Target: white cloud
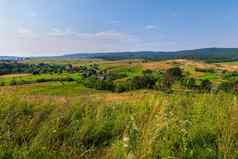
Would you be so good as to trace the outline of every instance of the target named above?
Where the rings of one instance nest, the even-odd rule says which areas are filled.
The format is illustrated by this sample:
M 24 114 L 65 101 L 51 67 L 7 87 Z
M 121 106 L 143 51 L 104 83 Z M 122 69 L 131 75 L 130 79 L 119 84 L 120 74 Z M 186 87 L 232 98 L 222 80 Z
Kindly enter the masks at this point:
M 157 30 L 159 28 L 155 25 L 146 25 L 145 28 L 147 30 Z
M 159 50 L 173 50 L 193 48 L 198 48 L 198 46 L 193 44 L 172 39 L 162 39 L 152 40 L 143 38 L 143 35 L 138 34 L 136 35 L 125 32 L 121 32 L 113 30 L 107 30 L 99 32 L 81 32 L 72 30 L 69 28 L 64 29 L 60 28 L 53 28 L 49 30 L 32 30 L 26 27 L 21 27 L 15 31 L 8 32 L 0 30 L 0 55 L 40 56 L 59 55 L 61 54 L 85 52 L 101 52 L 124 51 L 135 51 L 150 50 L 154 51 Z M 151 26 L 147 28 L 155 28 Z M 212 45 L 214 46 L 214 42 Z M 204 46 L 208 45 L 204 44 Z
M 89 40 L 93 41 L 98 40 L 106 42 L 107 41 L 132 41 L 137 39 L 138 38 L 132 35 L 130 35 L 127 33 L 119 32 L 111 30 L 99 32 L 93 33 L 85 33 L 73 31 L 69 29 L 61 30 L 63 29 L 53 28 L 47 35 L 51 37 L 60 37 L 65 38 L 69 37 L 78 40 Z
M 0 41 L 4 40 L 3 43 L 0 43 L 0 55 L 6 55 L 6 53 L 10 53 L 12 55 L 25 55 L 29 56 L 34 55 L 34 56 L 39 55 L 57 55 L 66 53 L 85 52 L 94 52 L 117 51 L 132 51 L 137 50 L 135 46 L 139 43 L 142 43 L 142 40 L 137 36 L 129 34 L 125 32 L 119 32 L 110 30 L 106 31 L 91 33 L 85 33 L 73 31 L 69 29 L 60 29 L 54 28 L 49 31 L 43 32 L 34 32 L 29 29 L 21 28 L 17 31 L 21 38 L 19 38 L 12 34 L 3 39 L 2 40 L 0 36 Z

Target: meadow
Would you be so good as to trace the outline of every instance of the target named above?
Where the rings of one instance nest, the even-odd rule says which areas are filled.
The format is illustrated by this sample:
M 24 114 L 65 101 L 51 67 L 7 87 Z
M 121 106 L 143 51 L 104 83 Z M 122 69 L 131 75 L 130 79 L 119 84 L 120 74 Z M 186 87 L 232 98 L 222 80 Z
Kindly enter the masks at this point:
M 70 64 L 76 67 L 85 66 L 90 68 L 90 73 L 92 65 L 97 65 L 99 77 L 92 78 L 93 74 L 85 76 L 85 67 L 83 72 L 44 73 L 35 75 L 31 74 L 13 74 L 0 76 L 0 158 L 5 159 L 95 159 L 196 159 L 238 159 L 238 105 L 236 87 L 237 73 L 238 69 L 235 64 L 230 67 L 223 63 L 215 64 L 208 64 L 200 61 L 180 60 L 156 61 L 132 60 L 110 61 L 102 60 L 54 61 L 46 61 L 51 64 Z M 181 68 L 183 76 L 179 79 L 174 77 L 167 71 L 171 68 Z M 43 61 L 34 60 L 24 62 L 32 65 Z M 98 81 L 104 75 L 107 82 Z M 173 83 L 164 83 L 169 79 Z M 150 83 L 137 82 L 143 80 Z

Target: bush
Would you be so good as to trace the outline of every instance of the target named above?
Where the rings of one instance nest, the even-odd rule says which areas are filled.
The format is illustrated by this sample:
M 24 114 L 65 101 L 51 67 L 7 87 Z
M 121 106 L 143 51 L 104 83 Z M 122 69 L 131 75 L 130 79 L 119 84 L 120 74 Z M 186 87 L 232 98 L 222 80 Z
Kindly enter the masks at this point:
M 202 80 L 201 84 L 200 85 L 200 90 L 202 91 L 206 91 L 210 92 L 212 89 L 212 82 L 209 80 Z
M 96 81 L 97 81 L 96 77 L 90 76 L 92 77 L 86 78 L 84 79 L 83 82 L 84 85 L 89 88 L 95 88 L 96 86 Z
M 37 81 L 35 82 L 40 83 L 45 82 L 49 82 L 49 79 L 41 78 L 35 80 Z
M 12 86 L 17 85 L 17 83 L 15 79 L 12 79 L 10 82 L 11 87 Z
M 85 78 L 83 82 L 83 83 L 86 87 L 91 88 L 93 88 L 99 90 L 109 90 L 113 91 L 114 90 L 114 86 L 112 81 L 110 80 L 102 80 L 95 78 L 97 77 L 92 76 L 88 78 Z
M 131 84 L 131 88 L 134 89 L 142 89 L 146 88 L 151 89 L 155 87 L 156 79 L 151 75 L 145 75 L 143 76 L 137 76 L 133 78 L 130 82 Z
M 219 84 L 218 89 L 218 91 L 231 92 L 233 91 L 233 83 L 229 82 L 221 82 L 223 83 Z
M 0 81 L 0 86 L 4 86 L 6 84 L 2 81 Z
M 165 74 L 166 78 L 166 79 L 171 80 L 175 81 L 173 80 L 179 80 L 183 77 L 183 73 L 181 69 L 178 67 L 175 67 L 168 69 Z
M 128 81 L 124 82 L 116 83 L 114 85 L 114 91 L 119 93 L 127 91 L 131 90 L 130 89 L 130 85 Z
M 238 79 L 238 73 L 236 72 L 228 72 L 224 74 L 224 79 L 229 80 L 230 80 L 234 81 Z
M 158 89 L 164 91 L 170 91 L 172 86 L 176 80 L 181 80 L 183 78 L 183 74 L 182 70 L 178 67 L 175 67 L 168 69 L 165 73 L 163 77 L 160 76 L 157 80 L 156 85 L 156 89 Z
M 113 91 L 114 89 L 114 87 L 112 81 L 108 80 L 97 80 L 95 85 L 95 89 L 100 90 L 109 90 Z
M 169 80 L 165 77 L 158 79 L 156 83 L 156 89 L 164 91 L 170 91 L 172 86 L 174 82 L 173 80 Z

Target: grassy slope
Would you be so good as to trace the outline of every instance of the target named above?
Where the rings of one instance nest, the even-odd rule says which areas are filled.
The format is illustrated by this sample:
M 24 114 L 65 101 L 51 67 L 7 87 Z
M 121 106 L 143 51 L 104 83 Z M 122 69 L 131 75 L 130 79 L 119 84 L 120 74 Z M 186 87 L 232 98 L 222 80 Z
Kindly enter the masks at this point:
M 11 156 L 15 158 L 100 158 L 126 158 L 132 155 L 136 158 L 156 158 L 160 157 L 183 158 L 236 158 L 238 154 L 236 144 L 238 141 L 237 137 L 238 127 L 237 104 L 236 97 L 226 94 L 210 95 L 212 94 L 177 94 L 167 95 L 159 92 L 151 91 L 138 91 L 121 94 L 114 94 L 107 92 L 103 93 L 95 92 L 85 96 L 83 94 L 74 98 L 66 93 L 53 98 L 46 98 L 45 93 L 38 92 L 38 95 L 23 99 L 21 94 L 11 94 L 10 90 L 1 95 L 0 111 L 1 115 L 0 121 L 1 139 L 0 156 Z M 56 91 L 51 87 L 47 87 L 49 92 Z
M 194 93 L 190 94 L 180 92 L 168 95 L 158 91 L 146 90 L 133 91 L 119 94 L 106 91 L 98 91 L 86 88 L 80 84 L 73 82 L 66 82 L 63 84 L 59 82 L 50 82 L 46 83 L 34 84 L 19 86 L 10 86 L 0 87 L 0 158 L 76 158 L 100 158 L 104 159 L 119 158 L 192 158 L 199 159 L 222 158 L 238 158 L 237 144 L 238 142 L 238 116 L 237 97 L 230 94 L 198 94 Z M 152 69 L 163 69 L 175 64 L 168 64 L 168 62 L 156 63 L 143 63 L 137 60 L 134 65 Z M 127 61 L 113 62 L 105 61 L 99 61 L 106 68 L 121 68 L 125 74 L 125 67 L 132 64 Z M 186 69 L 191 71 L 191 76 L 197 75 L 189 63 L 186 63 Z M 142 67 L 135 67 L 132 74 L 128 74 L 132 76 L 141 72 Z M 214 78 L 212 75 L 204 73 L 201 77 Z

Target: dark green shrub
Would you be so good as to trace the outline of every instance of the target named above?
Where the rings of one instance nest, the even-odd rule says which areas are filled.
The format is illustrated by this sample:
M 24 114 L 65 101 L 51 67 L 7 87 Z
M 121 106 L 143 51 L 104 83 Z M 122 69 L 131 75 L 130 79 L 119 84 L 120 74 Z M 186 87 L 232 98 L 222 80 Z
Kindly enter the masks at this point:
M 220 83 L 218 87 L 218 91 L 231 92 L 233 91 L 233 83 L 229 82 L 224 82 Z
M 174 80 L 166 79 L 168 78 L 164 77 L 159 79 L 158 79 L 156 83 L 156 89 L 169 92 L 170 91 L 172 86 L 174 82 Z
M 236 72 L 228 72 L 224 74 L 224 79 L 232 81 L 236 81 L 238 78 L 238 73 Z
M 84 85 L 89 88 L 95 88 L 96 86 L 96 81 L 97 81 L 96 77 L 92 77 L 94 76 L 87 78 L 86 77 L 83 81 Z
M 12 86 L 17 85 L 17 81 L 14 79 L 13 78 L 10 82 L 11 87 Z
M 124 74 L 115 72 L 112 72 L 112 71 L 107 74 L 108 79 L 113 80 L 122 79 L 120 78 L 128 77 Z
M 178 67 L 174 67 L 169 69 L 168 69 L 165 74 L 166 79 L 169 80 L 180 80 L 183 76 L 183 71 Z
M 74 81 L 74 79 L 70 77 L 66 77 L 64 78 L 60 78 L 59 81 L 61 81 L 64 82 L 62 81 L 70 82 Z
M 95 85 L 95 89 L 100 90 L 112 90 L 113 92 L 114 89 L 113 82 L 109 80 L 97 80 Z
M 156 79 L 152 78 L 154 77 L 149 75 L 145 75 L 143 76 L 137 76 L 133 78 L 130 82 L 132 90 L 133 89 L 142 89 L 147 88 L 151 89 L 154 88 L 156 81 Z
M 147 69 L 143 71 L 144 76 L 145 75 L 148 75 L 149 73 L 149 75 L 153 73 L 153 71 L 149 69 Z
M 161 74 L 157 80 L 156 84 L 156 88 L 163 91 L 170 91 L 172 86 L 175 82 L 177 80 L 181 80 L 183 78 L 183 74 L 182 70 L 178 67 L 175 67 L 168 69 L 162 77 Z
M 194 134 L 196 135 L 192 137 L 188 144 L 189 149 L 194 153 L 190 154 L 192 153 L 187 153 L 186 156 L 186 158 L 191 159 L 197 158 L 198 159 L 202 158 L 205 159 L 219 158 L 218 151 L 217 138 L 216 134 L 210 133 L 212 132 L 200 131 L 199 134 Z
M 39 83 L 45 82 L 49 82 L 49 80 L 44 78 L 43 78 L 36 79 L 36 82 Z
M 114 91 L 119 93 L 129 91 L 130 90 L 130 86 L 129 82 L 122 82 L 124 83 L 120 82 L 122 83 L 115 83 L 114 86 Z
M 6 84 L 2 81 L 0 81 L 0 86 L 4 86 Z
M 212 82 L 209 80 L 202 80 L 201 84 L 200 85 L 200 90 L 202 91 L 206 91 L 210 92 L 212 89 Z

